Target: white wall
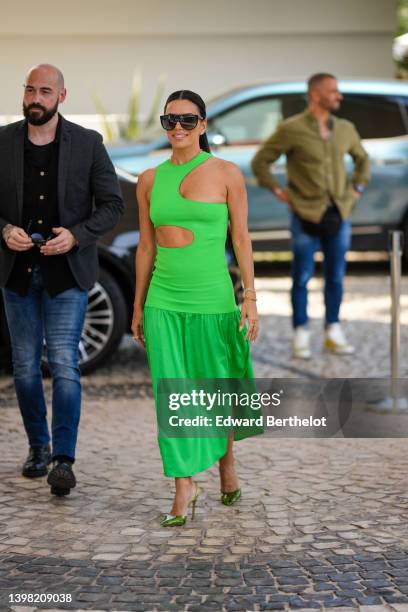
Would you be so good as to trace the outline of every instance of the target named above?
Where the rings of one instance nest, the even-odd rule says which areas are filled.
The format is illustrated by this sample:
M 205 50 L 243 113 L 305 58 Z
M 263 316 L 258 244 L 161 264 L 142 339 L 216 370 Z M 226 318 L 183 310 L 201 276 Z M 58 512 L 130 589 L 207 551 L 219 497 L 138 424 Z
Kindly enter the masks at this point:
M 93 113 L 95 109 L 91 93 L 98 92 L 110 112 L 126 112 L 132 74 L 136 67 L 143 71 L 143 88 L 142 111 L 147 111 L 159 75 L 166 75 L 166 93 L 181 88 L 194 89 L 207 98 L 234 86 L 261 80 L 304 78 L 317 70 L 327 70 L 341 77 L 359 77 L 380 78 L 394 76 L 391 52 L 396 16 L 395 0 L 251 0 L 166 0 L 102 2 L 97 0 L 73 0 L 63 5 L 47 0 L 37 3 L 21 0 L 5 10 L 0 4 L 0 47 L 2 91 L 0 114 L 14 114 L 20 111 L 23 79 L 27 68 L 38 62 L 52 62 L 64 71 L 69 95 L 63 113 Z

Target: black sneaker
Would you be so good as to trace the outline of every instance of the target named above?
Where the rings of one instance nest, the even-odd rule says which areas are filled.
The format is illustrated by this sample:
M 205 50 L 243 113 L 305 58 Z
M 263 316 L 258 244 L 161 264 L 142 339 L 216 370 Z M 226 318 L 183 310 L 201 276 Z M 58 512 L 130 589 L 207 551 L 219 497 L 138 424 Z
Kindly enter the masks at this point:
M 23 477 L 32 478 L 42 477 L 48 474 L 48 466 L 51 462 L 51 452 L 50 445 L 48 444 L 40 447 L 30 447 L 29 454 L 22 468 L 22 473 Z
M 72 467 L 72 463 L 68 461 L 60 461 L 55 462 L 53 467 L 48 476 L 47 481 L 51 486 L 51 493 L 58 496 L 65 496 L 70 494 L 70 490 L 76 486 L 76 479 Z

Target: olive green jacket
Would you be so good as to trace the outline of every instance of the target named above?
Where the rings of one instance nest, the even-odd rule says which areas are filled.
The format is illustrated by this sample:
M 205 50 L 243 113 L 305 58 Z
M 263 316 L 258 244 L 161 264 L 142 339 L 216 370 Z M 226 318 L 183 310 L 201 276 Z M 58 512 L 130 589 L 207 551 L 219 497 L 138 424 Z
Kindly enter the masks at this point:
M 300 217 L 313 222 L 319 222 L 329 202 L 334 201 L 337 205 L 344 220 L 350 215 L 356 201 L 352 185 L 366 185 L 369 180 L 369 161 L 367 153 L 361 144 L 357 130 L 351 122 L 332 116 L 330 118 L 331 133 L 327 141 L 321 137 L 317 119 L 307 110 L 281 122 L 274 134 L 262 145 L 252 161 L 252 169 L 260 185 L 270 189 L 280 186 L 278 182 L 271 173 L 270 165 L 285 153 L 287 161 L 287 189 L 293 208 Z M 354 172 L 352 177 L 348 176 L 345 169 L 344 157 L 348 152 L 354 160 Z

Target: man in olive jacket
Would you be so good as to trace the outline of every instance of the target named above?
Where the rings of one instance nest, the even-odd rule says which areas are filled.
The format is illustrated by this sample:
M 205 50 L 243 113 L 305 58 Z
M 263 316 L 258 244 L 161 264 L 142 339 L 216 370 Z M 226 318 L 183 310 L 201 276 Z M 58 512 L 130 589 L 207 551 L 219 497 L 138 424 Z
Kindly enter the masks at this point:
M 336 117 L 331 113 L 339 109 L 342 97 L 338 89 L 336 77 L 327 73 L 317 73 L 308 80 L 309 105 L 306 111 L 281 122 L 276 131 L 262 146 L 252 161 L 252 169 L 260 185 L 272 191 L 277 198 L 288 206 L 291 212 L 291 228 L 293 257 L 291 294 L 294 332 L 293 347 L 294 356 L 307 359 L 311 357 L 307 310 L 307 284 L 314 272 L 314 252 L 321 247 L 324 255 L 325 297 L 326 317 L 325 348 L 337 354 L 352 354 L 355 348 L 347 341 L 339 322 L 339 311 L 342 299 L 346 252 L 350 246 L 351 232 L 350 214 L 369 180 L 369 161 L 354 125 L 348 121 Z M 270 172 L 270 165 L 285 153 L 287 162 L 287 188 L 282 188 Z M 354 174 L 350 179 L 345 172 L 344 157 L 348 152 L 354 161 Z
M 124 207 L 116 174 L 98 133 L 68 122 L 57 112 L 66 95 L 62 73 L 52 65 L 43 64 L 30 69 L 25 80 L 23 106 L 25 120 L 0 128 L 0 233 L 0 280 L 11 341 L 15 388 L 29 444 L 29 455 L 22 469 L 23 476 L 33 478 L 47 475 L 50 461 L 55 463 L 48 476 L 51 492 L 57 495 L 67 495 L 76 483 L 72 467 L 74 463 L 81 404 L 81 391 L 79 365 L 79 344 L 87 308 L 88 291 L 96 281 L 98 272 L 97 240 L 115 226 L 123 212 Z M 53 380 L 52 419 L 52 454 L 47 419 L 47 411 L 41 375 L 41 357 L 45 338 L 48 362 Z

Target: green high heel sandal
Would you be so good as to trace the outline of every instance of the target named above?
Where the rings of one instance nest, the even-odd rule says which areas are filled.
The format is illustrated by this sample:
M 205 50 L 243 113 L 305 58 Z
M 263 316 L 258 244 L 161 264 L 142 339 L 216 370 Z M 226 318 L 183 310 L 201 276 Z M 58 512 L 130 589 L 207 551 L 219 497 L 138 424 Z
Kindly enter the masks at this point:
M 186 523 L 187 519 L 187 515 L 173 515 L 167 514 L 164 519 L 160 522 L 160 525 L 165 527 L 170 526 L 182 526 Z M 196 486 L 195 494 L 188 504 L 188 508 L 191 504 L 192 508 L 192 513 L 191 520 L 194 520 L 195 514 L 196 503 L 201 491 L 199 484 L 195 481 L 195 488 Z
M 242 492 L 241 494 L 241 489 L 237 489 L 237 490 L 230 492 L 222 492 L 221 490 L 221 502 L 225 505 L 229 506 L 234 504 L 241 498 Z

